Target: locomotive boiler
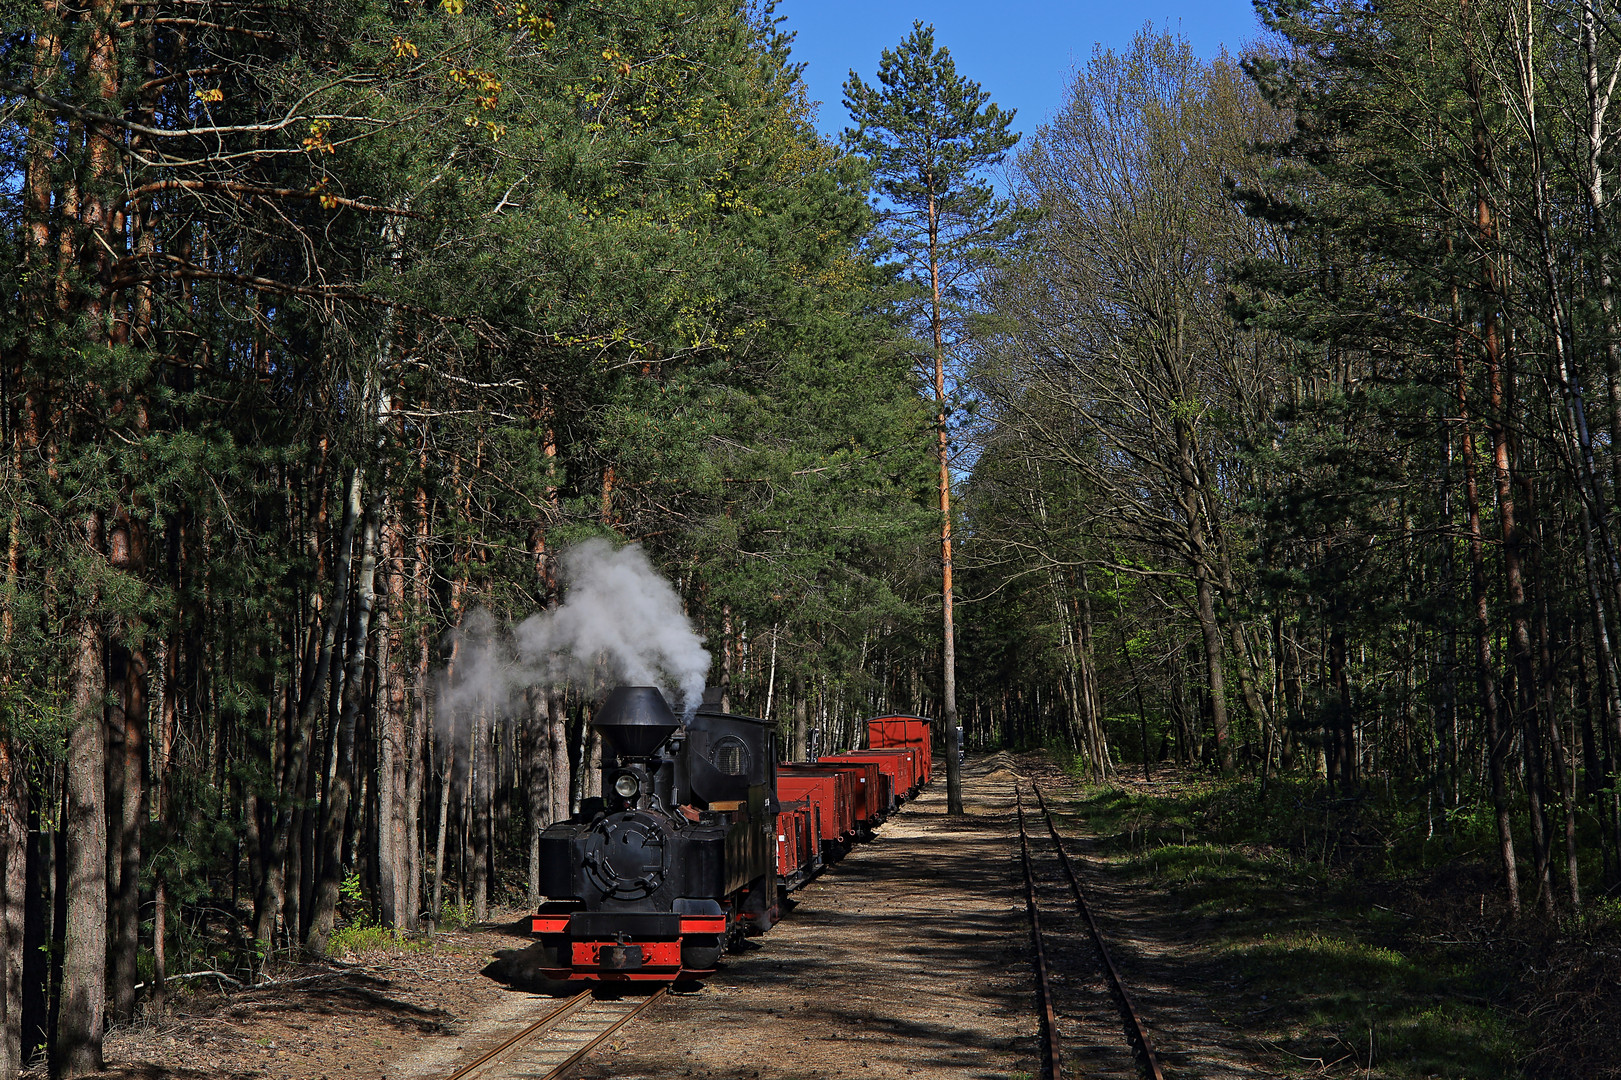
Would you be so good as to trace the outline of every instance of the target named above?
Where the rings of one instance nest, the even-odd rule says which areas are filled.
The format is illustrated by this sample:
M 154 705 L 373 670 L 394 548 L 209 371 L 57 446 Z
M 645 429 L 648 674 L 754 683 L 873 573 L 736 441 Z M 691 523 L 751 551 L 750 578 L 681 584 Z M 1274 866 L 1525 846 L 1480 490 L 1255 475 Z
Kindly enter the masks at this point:
M 683 724 L 656 687 L 621 686 L 612 691 L 592 719 L 603 743 L 602 798 L 586 800 L 576 816 L 548 827 L 540 838 L 540 890 L 547 900 L 532 920 L 542 975 L 557 980 L 666 981 L 698 977 L 713 970 L 724 950 L 747 934 L 765 931 L 778 916 L 776 848 L 776 731 L 765 721 L 723 712 L 713 695 Z

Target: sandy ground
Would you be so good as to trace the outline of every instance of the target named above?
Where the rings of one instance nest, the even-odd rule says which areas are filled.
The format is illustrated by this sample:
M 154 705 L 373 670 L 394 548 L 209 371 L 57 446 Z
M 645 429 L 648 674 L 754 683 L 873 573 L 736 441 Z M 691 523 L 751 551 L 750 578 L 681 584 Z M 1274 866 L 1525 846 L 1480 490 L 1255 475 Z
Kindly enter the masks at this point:
M 105 1041 L 106 1077 L 133 1080 L 287 1078 L 291 1080 L 381 1080 L 398 1075 L 392 1063 L 426 1045 L 455 1044 L 483 1018 L 521 1010 L 510 991 L 479 975 L 493 948 L 510 948 L 523 942 L 514 925 L 438 934 L 433 943 L 369 955 L 360 962 L 283 971 L 281 983 L 222 996 L 202 987 L 173 995 L 167 1016 L 112 1030 Z

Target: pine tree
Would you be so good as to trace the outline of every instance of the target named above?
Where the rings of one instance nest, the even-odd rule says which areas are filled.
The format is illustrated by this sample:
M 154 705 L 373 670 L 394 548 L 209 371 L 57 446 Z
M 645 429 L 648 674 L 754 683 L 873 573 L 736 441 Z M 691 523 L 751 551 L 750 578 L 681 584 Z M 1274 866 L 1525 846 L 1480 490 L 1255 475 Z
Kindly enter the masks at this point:
M 975 274 L 1017 227 L 1019 218 L 981 177 L 983 170 L 1000 162 L 1020 137 L 1010 130 L 1015 112 L 1003 112 L 977 83 L 959 75 L 948 49 L 935 47 L 933 27 L 916 22 L 912 33 L 895 49 L 882 52 L 877 86 L 869 86 L 852 70 L 844 87 L 845 104 L 857 126 L 845 132 L 847 144 L 870 161 L 878 191 L 890 205 L 884 215 L 889 239 L 923 297 L 922 310 L 932 344 L 941 527 L 943 638 L 943 702 L 948 778 L 948 813 L 962 813 L 956 695 L 948 378 L 949 330 L 971 296 Z

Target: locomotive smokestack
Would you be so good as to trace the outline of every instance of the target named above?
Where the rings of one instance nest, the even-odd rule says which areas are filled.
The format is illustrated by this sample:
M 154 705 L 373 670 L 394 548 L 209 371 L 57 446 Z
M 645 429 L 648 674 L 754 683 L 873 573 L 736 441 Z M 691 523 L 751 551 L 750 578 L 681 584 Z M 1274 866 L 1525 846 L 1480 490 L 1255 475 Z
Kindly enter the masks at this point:
M 592 724 L 608 743 L 611 750 L 621 759 L 648 757 L 680 726 L 659 688 L 649 686 L 619 686 L 612 691 L 596 714 Z

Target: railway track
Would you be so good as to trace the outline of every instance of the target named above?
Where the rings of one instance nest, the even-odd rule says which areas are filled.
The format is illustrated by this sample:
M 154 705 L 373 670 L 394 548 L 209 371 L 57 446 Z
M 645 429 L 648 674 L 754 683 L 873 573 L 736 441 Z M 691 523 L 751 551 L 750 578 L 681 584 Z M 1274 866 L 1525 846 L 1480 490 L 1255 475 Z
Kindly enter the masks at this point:
M 663 987 L 646 997 L 626 999 L 595 998 L 589 989 L 569 998 L 549 1014 L 527 1025 L 496 1047 L 452 1072 L 446 1080 L 557 1080 L 630 1021 L 664 997 L 667 992 Z
M 1039 786 L 1032 783 L 1031 787 L 1068 885 L 1071 896 L 1094 944 L 1104 976 L 1121 1017 L 1126 1037 L 1132 1048 L 1140 1071 L 1147 1080 L 1164 1080 L 1151 1038 L 1111 957 Z M 1030 842 L 1021 786 L 1014 784 L 1020 836 L 1021 856 L 1025 877 L 1027 908 L 1031 923 L 1036 965 L 1036 977 L 1042 1020 L 1044 1071 L 1051 1080 L 1063 1080 L 1063 1055 L 1047 961 L 1047 950 L 1041 923 L 1038 890 L 1030 853 Z

